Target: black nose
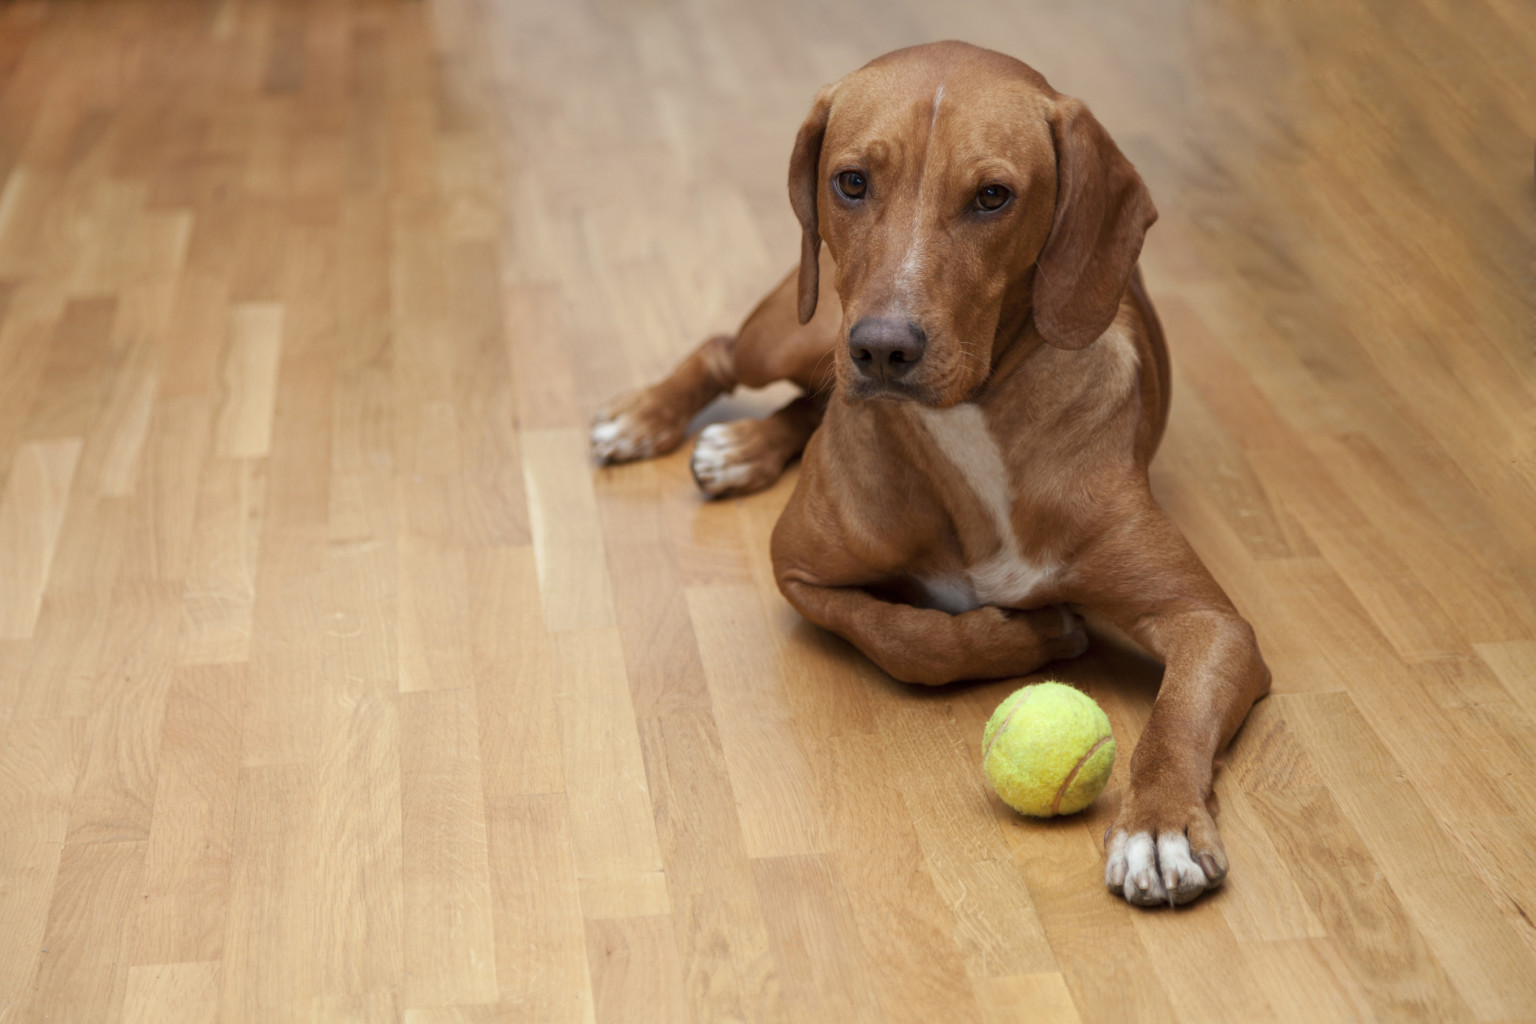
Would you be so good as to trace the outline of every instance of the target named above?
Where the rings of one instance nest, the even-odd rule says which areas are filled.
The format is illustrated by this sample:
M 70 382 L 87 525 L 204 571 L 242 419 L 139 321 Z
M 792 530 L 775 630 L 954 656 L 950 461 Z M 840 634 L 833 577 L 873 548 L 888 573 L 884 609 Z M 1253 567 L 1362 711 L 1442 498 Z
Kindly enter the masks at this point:
M 866 376 L 884 381 L 897 379 L 905 374 L 921 360 L 926 346 L 926 333 L 915 323 L 866 316 L 855 324 L 849 334 L 849 353 L 856 367 Z

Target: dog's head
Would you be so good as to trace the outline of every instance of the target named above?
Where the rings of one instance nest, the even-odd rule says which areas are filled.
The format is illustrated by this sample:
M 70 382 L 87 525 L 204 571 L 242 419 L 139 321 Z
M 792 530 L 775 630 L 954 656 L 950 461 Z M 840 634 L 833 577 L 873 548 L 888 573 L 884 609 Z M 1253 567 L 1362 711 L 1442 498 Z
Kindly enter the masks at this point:
M 843 304 L 843 341 L 836 359 L 840 392 L 851 402 L 874 397 L 905 398 L 936 406 L 949 406 L 977 392 L 990 373 L 995 343 L 1033 323 L 1047 343 L 1070 350 L 1089 345 L 1109 327 L 1156 212 L 1141 178 L 1085 106 L 1052 90 L 1039 74 L 1016 59 L 953 41 L 888 53 L 821 92 L 797 136 L 789 171 L 790 199 L 803 228 L 798 314 L 805 323 L 816 310 L 819 246 L 825 240 L 836 262 L 836 285 Z

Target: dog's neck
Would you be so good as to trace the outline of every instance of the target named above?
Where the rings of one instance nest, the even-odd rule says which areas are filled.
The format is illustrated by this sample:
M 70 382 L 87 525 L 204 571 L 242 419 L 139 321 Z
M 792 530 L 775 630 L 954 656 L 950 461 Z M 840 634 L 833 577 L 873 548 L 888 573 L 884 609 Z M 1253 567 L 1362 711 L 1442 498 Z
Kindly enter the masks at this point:
M 1046 342 L 1035 327 L 1031 304 L 1026 301 L 1019 304 L 1000 319 L 993 343 L 990 371 L 982 390 L 1008 378 L 1028 356 Z

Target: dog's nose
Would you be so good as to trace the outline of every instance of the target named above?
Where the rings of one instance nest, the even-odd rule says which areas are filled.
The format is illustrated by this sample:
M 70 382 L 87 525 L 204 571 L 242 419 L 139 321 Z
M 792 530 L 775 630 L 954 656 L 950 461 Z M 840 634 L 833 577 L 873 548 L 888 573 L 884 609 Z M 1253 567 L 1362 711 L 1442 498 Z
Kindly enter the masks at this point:
M 915 323 L 881 318 L 865 317 L 856 323 L 849 334 L 849 351 L 854 364 L 866 376 L 885 381 L 897 379 L 905 374 L 922 358 L 926 344 L 926 333 Z

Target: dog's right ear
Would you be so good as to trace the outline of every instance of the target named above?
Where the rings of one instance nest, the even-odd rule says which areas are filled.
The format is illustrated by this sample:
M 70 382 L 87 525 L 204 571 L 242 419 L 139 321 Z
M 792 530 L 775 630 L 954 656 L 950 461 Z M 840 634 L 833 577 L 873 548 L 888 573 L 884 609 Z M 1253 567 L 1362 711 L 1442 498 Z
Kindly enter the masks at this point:
M 820 189 L 820 159 L 823 141 L 829 118 L 835 83 L 821 89 L 797 135 L 789 166 L 788 187 L 791 204 L 802 227 L 801 255 L 798 282 L 798 316 L 801 324 L 807 323 L 814 315 L 818 300 L 820 238 L 818 216 L 818 196 Z

